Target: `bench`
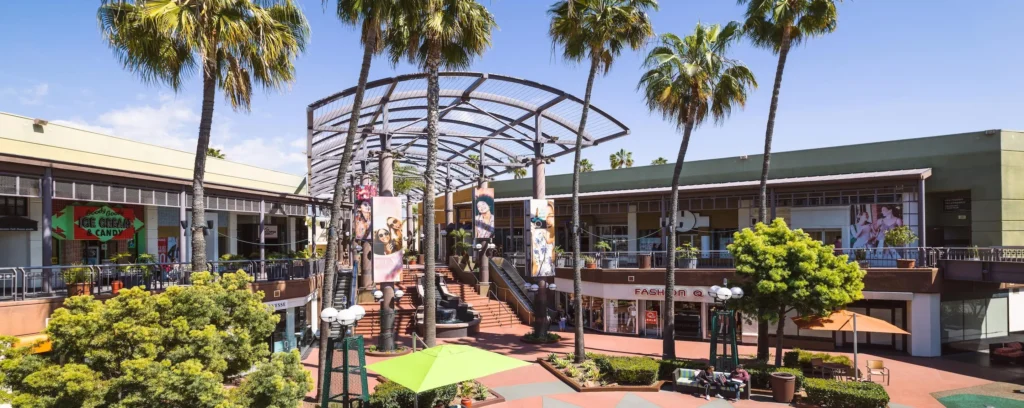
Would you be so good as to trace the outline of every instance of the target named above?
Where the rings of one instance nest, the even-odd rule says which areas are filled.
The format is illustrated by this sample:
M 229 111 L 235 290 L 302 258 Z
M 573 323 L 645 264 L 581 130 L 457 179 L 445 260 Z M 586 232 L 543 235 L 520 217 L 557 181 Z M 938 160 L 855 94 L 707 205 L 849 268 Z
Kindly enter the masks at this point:
M 703 391 L 703 386 L 699 385 L 696 378 L 700 370 L 680 368 L 673 371 L 673 378 L 674 390 L 677 392 L 686 392 L 690 393 Z M 736 384 L 727 381 L 724 386 L 713 385 L 711 388 L 726 397 L 730 397 L 734 396 L 736 391 Z M 740 385 L 740 398 L 745 399 L 750 399 L 750 380 L 748 379 L 745 383 Z M 726 376 L 725 374 L 721 374 L 716 372 L 715 376 Z
M 1006 343 L 990 344 L 990 361 L 994 362 L 1009 363 L 1024 363 L 1024 345 L 1020 342 L 1010 342 Z

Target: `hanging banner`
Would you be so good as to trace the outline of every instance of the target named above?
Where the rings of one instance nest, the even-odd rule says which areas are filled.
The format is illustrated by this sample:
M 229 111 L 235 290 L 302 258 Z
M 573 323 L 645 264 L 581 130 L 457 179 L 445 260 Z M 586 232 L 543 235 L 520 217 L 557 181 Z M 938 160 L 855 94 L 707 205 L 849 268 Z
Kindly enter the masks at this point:
M 370 185 L 356 186 L 355 193 L 355 197 L 353 221 L 352 225 L 353 229 L 353 239 L 357 241 L 368 241 L 372 239 L 371 234 L 372 210 L 372 200 L 377 194 L 376 186 Z
M 890 230 L 904 225 L 902 206 L 898 204 L 856 204 L 851 206 L 850 214 L 849 241 L 847 248 L 858 249 L 885 249 L 885 234 Z
M 492 238 L 494 231 L 494 192 L 493 188 L 478 188 L 473 190 L 474 240 L 486 240 Z
M 372 217 L 373 237 L 372 246 L 373 254 L 372 258 L 375 283 L 390 282 L 397 282 L 401 280 L 401 274 L 403 266 L 403 238 L 404 224 L 401 217 L 402 204 L 400 197 L 372 197 Z
M 128 208 L 111 208 L 107 206 L 68 206 L 52 216 L 52 233 L 55 238 L 63 240 L 93 240 L 104 242 L 111 240 L 126 240 L 133 239 L 136 232 L 144 226 L 143 221 L 135 217 L 134 209 Z
M 528 201 L 526 206 L 529 210 L 526 228 L 530 235 L 531 256 L 530 271 L 531 276 L 554 276 L 555 219 L 554 200 L 534 199 Z

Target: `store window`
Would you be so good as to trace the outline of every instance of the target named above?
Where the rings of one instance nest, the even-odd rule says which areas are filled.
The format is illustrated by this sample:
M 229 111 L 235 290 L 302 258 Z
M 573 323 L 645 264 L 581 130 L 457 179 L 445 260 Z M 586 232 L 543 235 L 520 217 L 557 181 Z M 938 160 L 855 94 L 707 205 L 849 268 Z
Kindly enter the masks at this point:
M 633 300 L 612 300 L 610 299 L 606 301 L 605 317 L 607 315 L 607 324 L 606 331 L 611 333 L 632 334 L 636 334 L 638 327 L 638 314 L 637 301 Z
M 625 225 L 599 225 L 595 227 L 596 239 L 600 241 L 607 241 L 611 246 L 613 251 L 628 251 L 628 240 L 629 242 L 628 227 Z
M 702 332 L 701 303 L 691 302 L 675 302 L 674 310 L 675 316 L 674 315 L 675 335 L 676 338 L 700 338 Z
M 941 327 L 941 342 L 946 343 L 985 339 L 1008 336 L 1009 310 L 1007 297 L 976 299 L 942 301 L 940 307 Z
M 839 241 L 839 247 L 842 248 L 842 229 L 803 229 L 804 232 L 808 234 L 812 238 L 818 240 L 827 245 L 834 245 Z
M 603 298 L 587 296 L 582 296 L 583 311 L 584 327 L 594 330 L 601 331 L 605 331 L 605 311 L 603 310 L 604 300 Z
M 23 197 L 0 197 L 0 216 L 13 216 L 24 217 L 28 216 L 27 207 L 27 199 Z

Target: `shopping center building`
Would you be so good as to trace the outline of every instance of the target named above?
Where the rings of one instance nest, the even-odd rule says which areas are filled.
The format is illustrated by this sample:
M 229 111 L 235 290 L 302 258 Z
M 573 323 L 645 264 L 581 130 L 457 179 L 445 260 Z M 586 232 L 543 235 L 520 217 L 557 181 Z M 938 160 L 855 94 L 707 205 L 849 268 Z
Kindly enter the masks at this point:
M 142 262 L 144 254 L 152 255 L 164 271 L 157 279 L 164 283 L 176 278 L 175 271 L 187 267 L 190 258 L 191 186 L 195 153 L 164 148 L 11 114 L 0 113 L 0 322 L 0 335 L 31 335 L 42 332 L 50 312 L 61 304 L 66 288 L 58 275 L 70 265 L 86 265 L 98 279 L 92 289 L 98 297 L 111 296 L 109 281 L 115 279 L 128 288 L 136 279 L 125 276 L 105 278 L 115 271 L 104 265 Z M 244 269 L 256 275 L 255 289 L 264 291 L 266 301 L 283 317 L 272 344 L 277 349 L 294 347 L 316 321 L 317 266 L 312 263 L 271 264 L 260 260 L 282 258 L 304 249 L 311 233 L 306 221 L 311 202 L 302 177 L 227 160 L 207 158 L 205 192 L 207 255 L 213 270 Z M 220 263 L 222 255 L 241 255 L 246 261 Z
M 848 309 L 886 320 L 912 333 L 907 335 L 860 334 L 857 341 L 866 348 L 880 347 L 926 357 L 959 349 L 987 349 L 988 344 L 1024 335 L 1024 294 L 1013 283 L 1024 283 L 1024 269 L 1020 263 L 971 261 L 1024 244 L 1024 188 L 1018 187 L 1024 174 L 1024 133 L 993 130 L 969 133 L 778 153 L 773 153 L 768 202 L 770 218 L 779 218 L 848 254 L 868 269 L 863 298 Z M 588 172 L 581 177 L 582 247 L 593 252 L 598 241 L 609 241 L 614 252 L 604 254 L 601 268 L 583 271 L 584 325 L 591 330 L 659 338 L 662 319 L 666 236 L 660 226 L 667 217 L 673 164 Z M 713 301 L 706 294 L 707 288 L 735 275 L 727 248 L 735 232 L 758 222 L 757 192 L 762 160 L 760 155 L 685 162 L 679 196 L 680 222 L 675 229 L 678 243 L 689 243 L 701 251 L 696 268 L 677 271 L 675 317 L 677 338 L 708 338 L 708 310 Z M 491 182 L 496 198 L 495 241 L 504 257 L 514 259 L 529 251 L 521 238 L 529 216 L 524 213 L 524 201 L 534 196 L 532 179 Z M 570 251 L 571 174 L 546 176 L 546 198 L 555 200 L 556 244 Z M 918 269 L 897 269 L 894 249 L 884 247 L 884 232 L 898 225 L 907 225 L 921 237 L 913 253 L 918 259 Z M 788 344 L 813 348 L 846 348 L 853 344 L 852 334 L 804 331 L 787 322 L 786 332 Z M 572 268 L 558 268 L 554 281 L 561 293 L 560 308 L 571 307 Z M 456 224 L 471 220 L 469 191 L 454 193 Z M 653 269 L 638 269 L 638 255 L 652 254 Z M 756 340 L 755 326 L 747 322 L 742 329 L 744 342 Z M 439 196 L 437 220 L 445 220 L 443 198 Z M 979 246 L 980 256 L 969 248 Z

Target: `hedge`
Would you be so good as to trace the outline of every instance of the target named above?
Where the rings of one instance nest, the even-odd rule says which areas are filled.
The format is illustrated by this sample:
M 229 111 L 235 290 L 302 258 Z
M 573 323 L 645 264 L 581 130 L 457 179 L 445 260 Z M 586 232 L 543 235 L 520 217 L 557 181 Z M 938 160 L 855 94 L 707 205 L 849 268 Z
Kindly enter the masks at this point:
M 649 357 L 627 357 L 611 356 L 593 353 L 587 353 L 588 361 L 594 361 L 602 375 L 609 381 L 622 385 L 651 385 L 657 380 L 660 367 L 659 361 Z
M 775 372 L 781 372 L 793 374 L 796 378 L 795 389 L 800 390 L 804 385 L 806 380 L 802 370 L 798 368 L 780 367 L 759 364 L 757 365 L 744 366 L 751 376 L 751 387 L 761 389 L 769 389 L 771 374 Z
M 659 367 L 658 374 L 658 378 L 661 380 L 671 381 L 673 378 L 673 374 L 676 369 L 699 369 L 703 368 L 704 364 L 686 360 L 658 360 Z
M 785 353 L 783 357 L 783 363 L 785 367 L 800 368 L 810 368 L 811 359 L 821 359 L 826 363 L 841 363 L 851 367 L 853 366 L 851 359 L 843 355 L 835 355 L 823 352 L 815 353 L 799 349 L 795 349 Z
M 807 394 L 806 402 L 815 405 L 828 408 L 884 408 L 888 406 L 890 398 L 882 385 L 871 382 L 841 382 L 836 380 L 811 378 L 805 381 L 805 390 Z
M 374 392 L 370 396 L 369 400 L 371 408 L 414 408 L 414 403 L 413 398 L 417 396 L 413 391 L 397 383 L 389 381 L 385 381 L 377 384 L 374 388 Z M 418 402 L 420 407 L 433 407 L 442 402 L 446 407 L 456 397 L 458 388 L 456 383 L 431 390 L 423 392 L 418 395 Z

